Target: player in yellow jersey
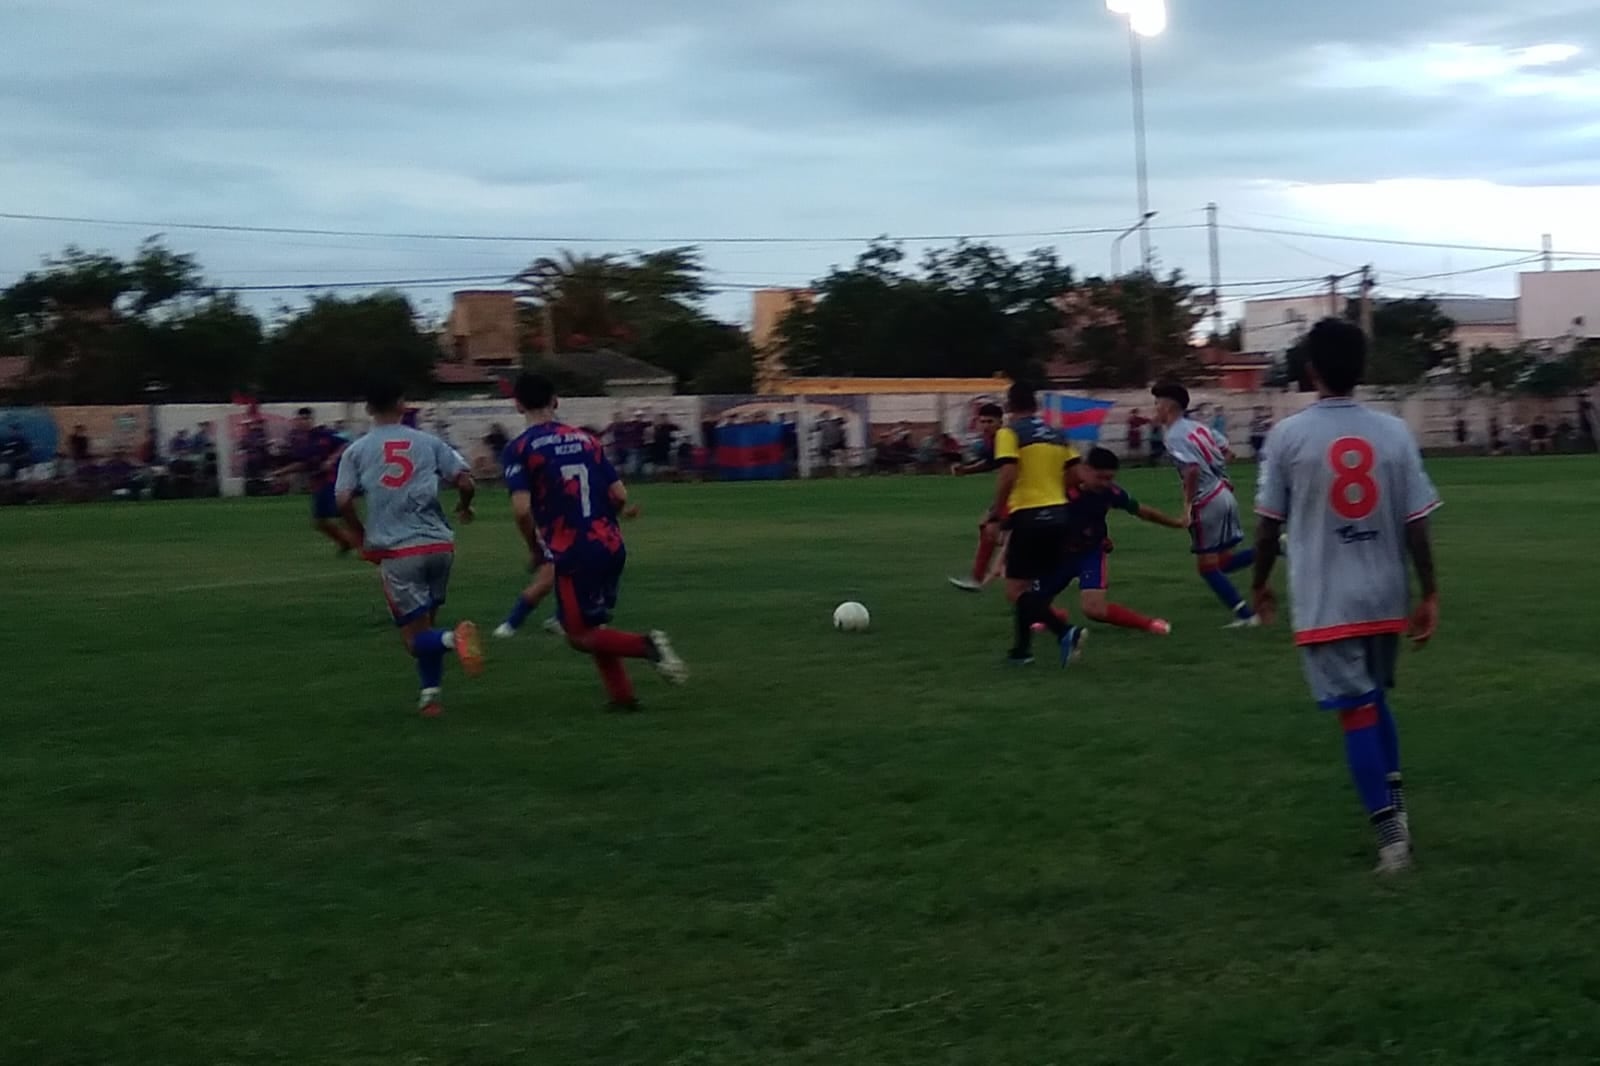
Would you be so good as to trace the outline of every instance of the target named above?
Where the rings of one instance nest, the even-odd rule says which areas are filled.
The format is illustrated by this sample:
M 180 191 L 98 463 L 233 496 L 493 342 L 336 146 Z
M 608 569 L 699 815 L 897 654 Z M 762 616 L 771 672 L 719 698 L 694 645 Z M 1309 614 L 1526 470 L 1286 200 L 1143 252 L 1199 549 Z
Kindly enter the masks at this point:
M 1040 583 L 1055 574 L 1064 559 L 1070 526 L 1067 513 L 1066 468 L 1080 458 L 1065 436 L 1039 417 L 1035 390 L 1019 382 L 1009 389 L 1007 408 L 1010 419 L 996 434 L 995 458 L 999 471 L 991 521 L 1004 522 L 1010 533 L 1005 564 L 1008 597 L 1015 606 L 1015 642 L 1008 660 L 1015 665 L 1030 665 L 1032 628 L 1037 624 L 1049 629 L 1058 640 L 1063 667 L 1078 659 L 1086 631 L 1070 624 L 1051 610 L 1051 597 Z

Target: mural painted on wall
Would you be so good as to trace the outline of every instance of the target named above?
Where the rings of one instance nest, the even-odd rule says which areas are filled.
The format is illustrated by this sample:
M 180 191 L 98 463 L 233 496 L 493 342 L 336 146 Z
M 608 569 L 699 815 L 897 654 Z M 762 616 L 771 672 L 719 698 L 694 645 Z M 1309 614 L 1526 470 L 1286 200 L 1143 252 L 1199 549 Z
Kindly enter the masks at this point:
M 141 406 L 62 407 L 0 407 L 0 436 L 7 439 L 19 433 L 29 444 L 28 464 L 42 463 L 58 458 L 79 460 L 121 457 L 130 461 L 149 462 L 149 409 Z

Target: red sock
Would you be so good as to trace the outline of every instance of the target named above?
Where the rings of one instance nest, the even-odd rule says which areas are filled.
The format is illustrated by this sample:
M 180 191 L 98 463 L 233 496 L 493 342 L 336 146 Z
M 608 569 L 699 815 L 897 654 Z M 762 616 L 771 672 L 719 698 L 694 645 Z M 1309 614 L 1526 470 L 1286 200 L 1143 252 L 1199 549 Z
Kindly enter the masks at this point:
M 1106 610 L 1104 621 L 1114 626 L 1144 631 L 1148 631 L 1153 624 L 1153 620 L 1126 607 L 1116 604 L 1108 604 Z
M 644 636 L 601 627 L 590 631 L 584 638 L 591 653 L 597 656 L 605 656 L 621 658 L 648 658 L 652 650 L 649 639 Z
M 596 654 L 593 658 L 609 698 L 613 703 L 624 705 L 634 703 L 635 695 L 631 680 L 622 660 L 614 656 Z
M 1050 609 L 1053 616 L 1062 623 L 1067 625 L 1071 624 L 1070 614 L 1064 609 L 1053 605 Z
M 971 576 L 974 582 L 981 583 L 987 578 L 989 570 L 997 545 L 994 539 L 986 535 L 980 535 L 980 543 L 974 561 Z

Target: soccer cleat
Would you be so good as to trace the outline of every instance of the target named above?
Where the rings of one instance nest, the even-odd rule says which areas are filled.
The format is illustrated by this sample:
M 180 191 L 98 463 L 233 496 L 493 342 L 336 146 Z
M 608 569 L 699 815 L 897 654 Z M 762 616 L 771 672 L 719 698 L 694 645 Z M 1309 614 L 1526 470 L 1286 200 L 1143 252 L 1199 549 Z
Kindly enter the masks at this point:
M 478 630 L 472 621 L 461 621 L 454 630 L 455 642 L 454 649 L 464 669 L 469 676 L 475 677 L 483 673 L 484 657 Z
M 442 715 L 441 690 L 436 688 L 422 689 L 419 698 L 419 713 L 426 718 L 435 718 Z
M 1222 628 L 1232 630 L 1251 628 L 1258 628 L 1261 624 L 1259 616 L 1253 614 L 1247 617 L 1237 618 Z
M 1084 644 L 1088 635 L 1087 628 L 1078 626 L 1071 626 L 1060 640 L 1060 662 L 1064 669 L 1081 658 Z
M 1380 847 L 1378 862 L 1373 871 L 1380 876 L 1392 876 L 1408 871 L 1412 865 L 1412 856 L 1409 841 L 1402 841 Z
M 1170 622 L 1162 619 L 1153 619 L 1148 630 L 1151 634 L 1165 637 L 1171 635 L 1172 629 Z
M 660 631 L 653 631 L 648 637 L 654 653 L 653 664 L 660 675 L 670 684 L 679 685 L 686 683 L 689 677 L 689 668 L 682 658 L 675 652 L 667 635 Z
M 503 622 L 493 632 L 494 637 L 500 639 L 507 639 L 513 637 L 517 634 L 518 630 L 512 626 L 509 622 Z
M 544 622 L 542 626 L 545 632 L 555 635 L 564 635 L 565 631 L 559 617 L 553 616 Z
M 970 593 L 976 593 L 981 591 L 985 585 L 981 582 L 969 578 L 957 577 L 950 577 L 948 580 L 950 585 L 959 590 Z

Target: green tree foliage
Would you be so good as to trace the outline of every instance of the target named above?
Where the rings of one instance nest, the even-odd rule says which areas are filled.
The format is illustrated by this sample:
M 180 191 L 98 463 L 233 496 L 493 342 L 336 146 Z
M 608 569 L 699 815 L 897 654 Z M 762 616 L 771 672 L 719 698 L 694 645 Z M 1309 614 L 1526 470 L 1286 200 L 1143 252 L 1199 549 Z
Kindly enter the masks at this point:
M 1373 309 L 1373 333 L 1366 378 L 1368 383 L 1376 385 L 1400 385 L 1418 383 L 1432 370 L 1443 365 L 1454 365 L 1459 357 L 1459 347 L 1454 339 L 1455 324 L 1430 297 L 1380 300 Z M 1347 306 L 1347 317 L 1355 322 L 1360 318 L 1359 302 L 1352 300 Z
M 537 260 L 517 276 L 525 310 L 524 354 L 532 366 L 547 349 L 552 327 L 555 350 L 565 353 L 605 348 L 630 355 L 673 372 L 680 388 L 702 391 L 706 382 L 750 381 L 753 377 L 754 354 L 743 332 L 707 316 L 701 305 L 710 292 L 700 251 L 690 246 L 621 256 L 562 254 Z M 585 387 L 583 381 L 569 387 Z
M 399 382 L 412 397 L 428 395 L 432 389 L 432 371 L 439 352 L 433 338 L 420 329 L 415 311 L 407 298 L 396 291 L 349 299 L 328 295 L 315 297 L 308 308 L 284 320 L 268 341 L 261 382 L 265 395 L 290 399 L 345 399 L 360 396 L 369 382 L 378 377 Z
M 935 376 L 986 377 L 998 372 L 1029 382 L 1045 379 L 1051 363 L 1087 364 L 1090 385 L 1143 384 L 1162 373 L 1186 376 L 1192 364 L 1188 335 L 1195 322 L 1190 290 L 1177 275 L 1165 280 L 1134 276 L 1113 281 L 1095 278 L 1080 281 L 1052 250 L 1038 250 L 1017 261 L 992 244 L 969 243 L 928 251 L 916 269 L 907 268 L 903 249 L 880 241 L 867 248 L 849 268 L 838 268 L 813 286 L 817 300 L 794 308 L 778 327 L 789 370 L 814 375 L 912 377 Z
M 1534 357 L 1526 347 L 1519 346 L 1511 349 L 1502 349 L 1495 347 L 1486 347 L 1473 352 L 1470 358 L 1466 376 L 1467 384 L 1472 388 L 1498 393 L 1508 392 L 1516 388 L 1533 365 Z

